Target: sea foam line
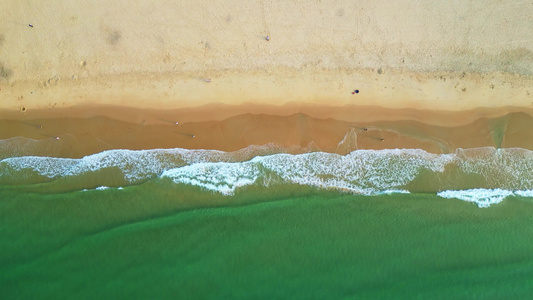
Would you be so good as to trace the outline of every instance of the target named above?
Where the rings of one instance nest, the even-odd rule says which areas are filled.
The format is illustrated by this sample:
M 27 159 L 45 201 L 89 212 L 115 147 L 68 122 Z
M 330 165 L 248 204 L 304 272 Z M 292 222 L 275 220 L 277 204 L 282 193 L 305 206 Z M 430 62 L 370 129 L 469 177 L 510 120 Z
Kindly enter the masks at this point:
M 252 184 L 268 186 L 272 183 L 290 183 L 332 189 L 343 190 L 364 195 L 372 195 L 385 193 L 408 192 L 400 188 L 413 180 L 423 168 L 437 172 L 443 172 L 445 166 L 453 158 L 448 155 L 442 155 L 430 154 L 424 151 L 411 149 L 405 150 L 393 149 L 395 150 L 363 150 L 355 151 L 345 156 L 335 154 L 319 152 L 298 155 L 280 154 L 268 156 L 256 157 L 249 161 L 237 163 L 200 163 L 164 171 L 160 176 L 171 178 L 174 182 L 198 186 L 227 195 L 232 195 L 237 188 Z
M 455 198 L 461 200 L 475 203 L 479 207 L 485 208 L 490 206 L 501 202 L 506 198 L 510 196 L 533 197 L 533 190 L 521 190 L 513 191 L 502 189 L 480 189 L 458 190 L 448 190 L 437 193 L 438 196 L 444 198 L 451 199 Z
M 193 150 L 177 148 L 171 149 L 131 150 L 122 149 L 108 150 L 78 159 L 34 156 L 11 157 L 0 160 L 0 184 L 2 176 L 16 177 L 18 172 L 30 170 L 41 176 L 53 179 L 61 177 L 75 176 L 108 168 L 118 168 L 123 174 L 125 180 L 130 183 L 135 183 L 160 174 L 166 170 L 196 163 L 209 162 L 231 162 L 248 160 L 257 155 L 265 154 L 274 151 L 284 151 L 280 147 L 273 145 L 266 145 L 262 146 L 252 146 L 233 152 L 225 152 L 217 150 Z
M 433 154 L 417 149 L 358 150 L 345 155 L 321 152 L 314 152 L 299 154 L 286 154 L 292 150 L 272 145 L 253 146 L 234 152 L 226 152 L 214 150 L 160 149 L 146 150 L 110 150 L 77 159 L 28 156 L 0 159 L 0 183 L 23 184 L 47 181 L 36 176 L 43 176 L 51 179 L 76 177 L 96 171 L 109 169 L 105 176 L 116 176 L 116 169 L 122 173 L 123 180 L 114 180 L 120 184 L 133 184 L 159 176 L 169 178 L 174 182 L 198 186 L 230 196 L 239 188 L 251 185 L 269 186 L 278 183 L 300 184 L 319 188 L 343 190 L 364 195 L 371 195 L 403 191 L 423 172 L 435 177 L 435 192 L 440 189 L 438 184 L 447 184 L 445 189 L 454 190 L 448 183 L 457 181 L 454 176 L 467 176 L 474 173 L 479 186 L 512 191 L 516 195 L 523 196 L 533 188 L 533 152 L 525 149 L 496 149 L 491 147 L 467 149 L 460 149 L 450 154 Z M 485 206 L 502 201 L 509 193 L 494 192 L 489 196 L 482 196 L 480 190 L 474 196 L 464 193 L 440 192 L 441 197 L 458 197 Z M 109 185 L 104 176 L 96 175 L 90 184 Z

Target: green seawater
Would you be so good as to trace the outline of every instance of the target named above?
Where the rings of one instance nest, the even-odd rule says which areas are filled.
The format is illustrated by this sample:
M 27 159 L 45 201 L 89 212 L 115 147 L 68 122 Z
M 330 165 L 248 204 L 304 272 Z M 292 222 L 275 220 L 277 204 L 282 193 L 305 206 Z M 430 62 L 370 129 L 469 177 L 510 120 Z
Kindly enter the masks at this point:
M 524 299 L 533 294 L 533 205 L 526 198 L 512 197 L 497 205 L 483 209 L 463 201 L 439 198 L 434 194 L 399 194 L 375 196 L 362 196 L 295 185 L 244 188 L 232 196 L 224 196 L 194 187 L 175 184 L 163 179 L 154 179 L 139 185 L 116 189 L 54 193 L 47 184 L 0 187 L 0 299 L 292 299 Z

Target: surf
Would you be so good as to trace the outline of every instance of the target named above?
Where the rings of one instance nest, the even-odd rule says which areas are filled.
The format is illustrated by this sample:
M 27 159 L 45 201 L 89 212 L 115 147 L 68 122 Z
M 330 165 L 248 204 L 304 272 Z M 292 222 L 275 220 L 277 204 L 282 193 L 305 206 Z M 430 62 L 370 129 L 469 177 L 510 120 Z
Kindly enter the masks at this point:
M 533 151 L 519 148 L 498 149 L 491 147 L 459 149 L 450 154 L 434 154 L 418 149 L 355 150 L 345 155 L 322 152 L 297 153 L 300 149 L 288 149 L 272 144 L 260 146 L 251 146 L 231 153 L 215 150 L 162 149 L 142 150 L 108 150 L 78 159 L 41 156 L 30 156 L 10 157 L 0 160 L 0 185 L 23 185 L 62 181 L 65 189 L 93 189 L 100 186 L 118 187 L 139 184 L 151 179 L 169 179 L 172 183 L 198 186 L 205 190 L 230 196 L 247 187 L 254 186 L 274 187 L 279 184 L 293 184 L 369 196 L 387 193 L 434 193 L 445 198 L 455 198 L 472 202 L 483 208 L 498 203 L 510 196 L 531 197 L 533 188 Z

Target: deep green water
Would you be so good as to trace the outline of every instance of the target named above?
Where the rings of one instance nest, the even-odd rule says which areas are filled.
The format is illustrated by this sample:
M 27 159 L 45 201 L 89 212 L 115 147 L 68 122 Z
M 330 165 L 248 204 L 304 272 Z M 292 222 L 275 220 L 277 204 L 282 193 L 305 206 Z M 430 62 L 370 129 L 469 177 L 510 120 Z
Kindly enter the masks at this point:
M 185 299 L 258 298 L 262 299 L 323 298 L 488 299 L 524 299 L 533 294 L 533 205 L 528 198 L 511 197 L 489 208 L 481 208 L 463 201 L 439 198 L 433 194 L 404 194 L 373 196 L 359 196 L 292 185 L 248 188 L 228 197 L 188 186 L 173 184 L 168 180 L 156 179 L 120 190 L 50 193 L 47 184 L 0 188 L 0 299 Z

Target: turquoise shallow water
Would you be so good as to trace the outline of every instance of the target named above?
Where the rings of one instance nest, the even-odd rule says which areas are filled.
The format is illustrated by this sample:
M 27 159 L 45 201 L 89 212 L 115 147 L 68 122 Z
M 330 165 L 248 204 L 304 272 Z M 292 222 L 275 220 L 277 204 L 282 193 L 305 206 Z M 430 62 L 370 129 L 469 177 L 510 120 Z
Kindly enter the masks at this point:
M 175 184 L 169 178 L 157 179 L 119 189 L 59 192 L 51 192 L 50 183 L 28 186 L 1 186 L 0 193 L 0 293 L 1 299 L 116 298 L 148 299 L 167 298 L 189 299 L 230 298 L 347 298 L 464 299 L 525 298 L 533 292 L 533 206 L 530 198 L 511 196 L 499 204 L 482 209 L 470 203 L 423 193 L 365 196 L 299 185 L 253 186 L 245 187 L 229 197 L 190 185 Z

